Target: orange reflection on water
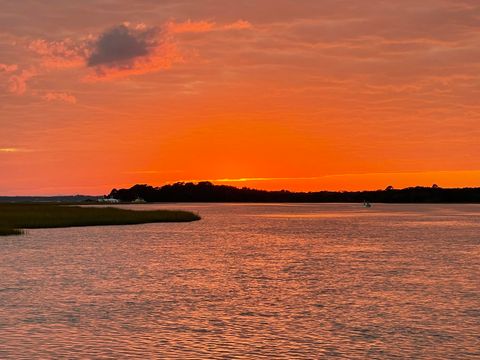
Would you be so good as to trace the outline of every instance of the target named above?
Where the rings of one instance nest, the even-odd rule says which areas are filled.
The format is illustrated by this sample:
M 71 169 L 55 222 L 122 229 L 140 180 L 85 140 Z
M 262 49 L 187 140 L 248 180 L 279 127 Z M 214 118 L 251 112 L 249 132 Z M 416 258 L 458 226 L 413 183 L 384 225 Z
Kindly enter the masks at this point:
M 348 204 L 237 205 L 233 204 L 154 204 L 137 208 L 162 208 L 199 209 L 203 221 L 187 224 L 150 224 L 138 226 L 32 230 L 24 237 L 0 241 L 0 310 L 2 314 L 1 353 L 4 358 L 99 357 L 248 359 L 255 358 L 389 358 L 456 359 L 473 358 L 478 351 L 479 261 L 480 207 L 475 205 L 377 205 L 374 212 Z M 412 224 L 413 216 L 420 220 Z

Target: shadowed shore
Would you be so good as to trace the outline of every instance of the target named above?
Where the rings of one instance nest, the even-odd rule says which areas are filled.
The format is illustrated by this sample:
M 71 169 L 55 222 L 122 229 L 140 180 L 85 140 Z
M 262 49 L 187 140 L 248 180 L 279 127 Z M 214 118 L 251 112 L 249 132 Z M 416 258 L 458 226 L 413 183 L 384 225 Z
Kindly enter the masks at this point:
M 224 185 L 216 185 L 207 181 L 196 183 L 178 183 L 156 187 L 139 184 L 127 189 L 114 189 L 110 192 L 109 197 L 124 202 L 130 202 L 140 198 L 147 202 L 237 202 L 260 203 L 290 202 L 295 203 L 362 203 L 366 201 L 378 203 L 480 203 L 480 188 L 442 188 L 435 184 L 430 187 L 419 186 L 402 189 L 395 189 L 390 185 L 383 190 L 367 191 L 330 191 L 308 192 L 294 192 L 285 190 L 277 191 L 269 191 L 246 188 L 240 188 Z
M 148 211 L 140 211 L 108 207 L 90 207 L 68 206 L 53 204 L 0 204 L 0 236 L 13 235 L 19 235 L 23 233 L 22 229 L 75 227 L 88 226 L 115 225 L 127 225 L 166 222 L 188 222 L 200 220 L 200 216 L 191 212 L 183 211 L 160 210 Z

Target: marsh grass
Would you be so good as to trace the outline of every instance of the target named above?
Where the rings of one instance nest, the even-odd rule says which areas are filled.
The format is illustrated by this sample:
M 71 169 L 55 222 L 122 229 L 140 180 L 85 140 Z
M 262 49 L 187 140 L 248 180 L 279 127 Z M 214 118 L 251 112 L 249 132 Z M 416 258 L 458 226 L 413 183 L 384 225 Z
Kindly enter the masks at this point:
M 187 222 L 199 220 L 201 218 L 196 214 L 185 211 L 175 211 L 165 210 L 143 211 L 130 210 L 110 207 L 91 207 L 69 206 L 54 204 L 0 204 L 0 236 L 5 235 L 18 235 L 24 232 L 20 229 L 53 228 L 109 225 L 126 225 L 165 222 Z

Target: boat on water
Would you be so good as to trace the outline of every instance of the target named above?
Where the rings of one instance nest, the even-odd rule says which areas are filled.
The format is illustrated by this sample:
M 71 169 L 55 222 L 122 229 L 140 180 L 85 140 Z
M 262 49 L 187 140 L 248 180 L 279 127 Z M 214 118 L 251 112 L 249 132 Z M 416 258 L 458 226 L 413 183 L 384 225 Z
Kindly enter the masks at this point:
M 364 201 L 363 206 L 363 207 L 367 208 L 371 208 L 372 206 L 370 202 L 366 201 Z

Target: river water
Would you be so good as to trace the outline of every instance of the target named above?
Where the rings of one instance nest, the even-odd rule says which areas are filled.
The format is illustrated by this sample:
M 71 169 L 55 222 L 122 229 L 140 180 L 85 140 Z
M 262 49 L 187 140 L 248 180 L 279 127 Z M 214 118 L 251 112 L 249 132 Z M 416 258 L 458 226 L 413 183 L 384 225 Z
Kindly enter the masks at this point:
M 356 204 L 153 204 L 131 206 L 135 209 L 175 208 L 196 211 L 204 218 L 195 223 L 29 230 L 25 236 L 0 238 L 0 359 L 91 358 L 232 359 L 480 359 L 480 205 L 377 205 L 367 210 Z

